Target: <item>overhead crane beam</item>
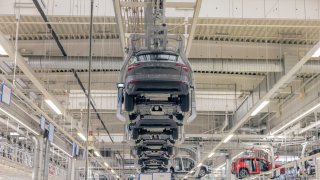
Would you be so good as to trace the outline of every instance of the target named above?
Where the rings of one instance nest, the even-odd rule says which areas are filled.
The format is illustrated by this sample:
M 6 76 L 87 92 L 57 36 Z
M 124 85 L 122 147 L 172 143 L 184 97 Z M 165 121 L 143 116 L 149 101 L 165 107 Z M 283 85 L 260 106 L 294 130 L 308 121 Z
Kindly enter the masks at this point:
M 124 30 L 122 18 L 121 9 L 120 0 L 113 0 L 115 16 L 117 24 L 118 32 L 119 32 L 120 42 L 122 49 L 123 54 L 125 54 L 126 43 Z
M 193 15 L 190 31 L 189 35 L 188 36 L 187 44 L 185 52 L 186 56 L 189 57 L 189 54 L 191 49 L 192 43 L 194 36 L 195 31 L 196 29 L 197 23 L 199 16 L 202 3 L 202 0 L 197 0 Z

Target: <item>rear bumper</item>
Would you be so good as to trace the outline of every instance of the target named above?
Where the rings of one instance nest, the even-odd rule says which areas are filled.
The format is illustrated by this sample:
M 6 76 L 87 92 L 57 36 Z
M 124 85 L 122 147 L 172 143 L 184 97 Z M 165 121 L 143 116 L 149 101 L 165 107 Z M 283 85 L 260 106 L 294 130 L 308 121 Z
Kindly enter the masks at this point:
M 189 84 L 188 82 L 178 81 L 155 81 L 151 80 L 145 81 L 140 81 L 132 80 L 126 83 L 126 92 L 130 95 L 135 95 L 143 93 L 167 93 L 179 95 L 187 95 L 189 92 Z
M 137 121 L 137 123 L 132 127 L 135 128 L 167 128 L 178 128 L 178 126 L 176 122 L 171 119 L 144 119 Z

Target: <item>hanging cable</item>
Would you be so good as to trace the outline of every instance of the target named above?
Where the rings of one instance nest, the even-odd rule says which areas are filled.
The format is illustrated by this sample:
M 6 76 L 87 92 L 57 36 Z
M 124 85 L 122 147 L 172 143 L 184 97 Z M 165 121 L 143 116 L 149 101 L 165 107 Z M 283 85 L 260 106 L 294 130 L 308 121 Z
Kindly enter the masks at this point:
M 88 87 L 87 106 L 87 115 L 86 134 L 86 140 L 87 138 L 86 145 L 86 151 L 85 176 L 85 180 L 88 180 L 88 166 L 89 150 L 88 152 L 89 141 L 88 137 L 89 133 L 90 119 L 90 106 L 91 98 L 90 100 L 91 94 L 91 77 L 92 59 L 92 38 L 93 20 L 93 10 L 94 0 L 91 0 L 90 20 L 90 24 L 89 41 L 89 56 L 90 56 L 89 60 L 88 79 Z

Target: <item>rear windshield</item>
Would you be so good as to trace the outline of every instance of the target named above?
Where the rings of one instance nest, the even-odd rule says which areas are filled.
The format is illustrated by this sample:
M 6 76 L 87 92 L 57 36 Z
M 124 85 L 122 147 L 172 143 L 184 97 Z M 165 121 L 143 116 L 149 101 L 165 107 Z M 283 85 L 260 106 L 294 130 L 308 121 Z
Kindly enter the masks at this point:
M 168 54 L 162 53 L 157 54 L 153 53 L 154 54 L 141 54 L 136 56 L 132 56 L 130 59 L 130 64 L 136 63 L 139 62 L 156 61 L 164 61 L 177 62 L 180 58 L 180 56 L 172 54 Z

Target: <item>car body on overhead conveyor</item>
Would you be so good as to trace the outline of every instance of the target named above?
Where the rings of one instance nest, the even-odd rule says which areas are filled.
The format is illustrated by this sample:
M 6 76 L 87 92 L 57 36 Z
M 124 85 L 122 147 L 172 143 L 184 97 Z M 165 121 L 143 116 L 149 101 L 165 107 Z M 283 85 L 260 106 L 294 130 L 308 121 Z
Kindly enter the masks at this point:
M 174 153 L 174 147 L 182 143 L 184 130 L 183 125 L 185 121 L 190 122 L 195 119 L 196 115 L 193 71 L 187 58 L 185 57 L 183 48 L 184 42 L 184 38 L 178 35 L 172 36 L 166 36 L 160 35 L 162 40 L 154 36 L 152 42 L 177 42 L 178 46 L 174 48 L 165 43 L 160 47 L 151 47 L 140 45 L 151 40 L 145 35 L 140 35 L 134 34 L 130 36 L 131 42 L 121 70 L 118 86 L 118 95 L 117 118 L 125 123 L 126 137 L 126 141 L 132 145 L 132 149 L 142 172 L 148 171 L 152 172 L 157 169 L 162 171 L 167 169 L 168 161 Z M 122 110 L 124 102 L 124 111 Z
M 183 49 L 183 38 L 180 36 L 168 37 L 168 39 L 173 39 L 178 42 L 178 47 L 174 48 L 157 49 L 143 48 L 137 48 L 137 43 L 147 37 L 136 35 L 132 35 L 130 38 L 132 42 L 129 49 L 121 70 L 119 81 L 122 90 L 121 99 L 117 99 L 124 102 L 125 111 L 128 113 L 129 120 L 141 119 L 145 116 L 166 116 L 166 119 L 173 119 L 176 121 L 181 123 L 185 118 L 194 119 L 196 113 L 195 110 L 194 83 L 193 73 L 188 59 L 185 57 Z

